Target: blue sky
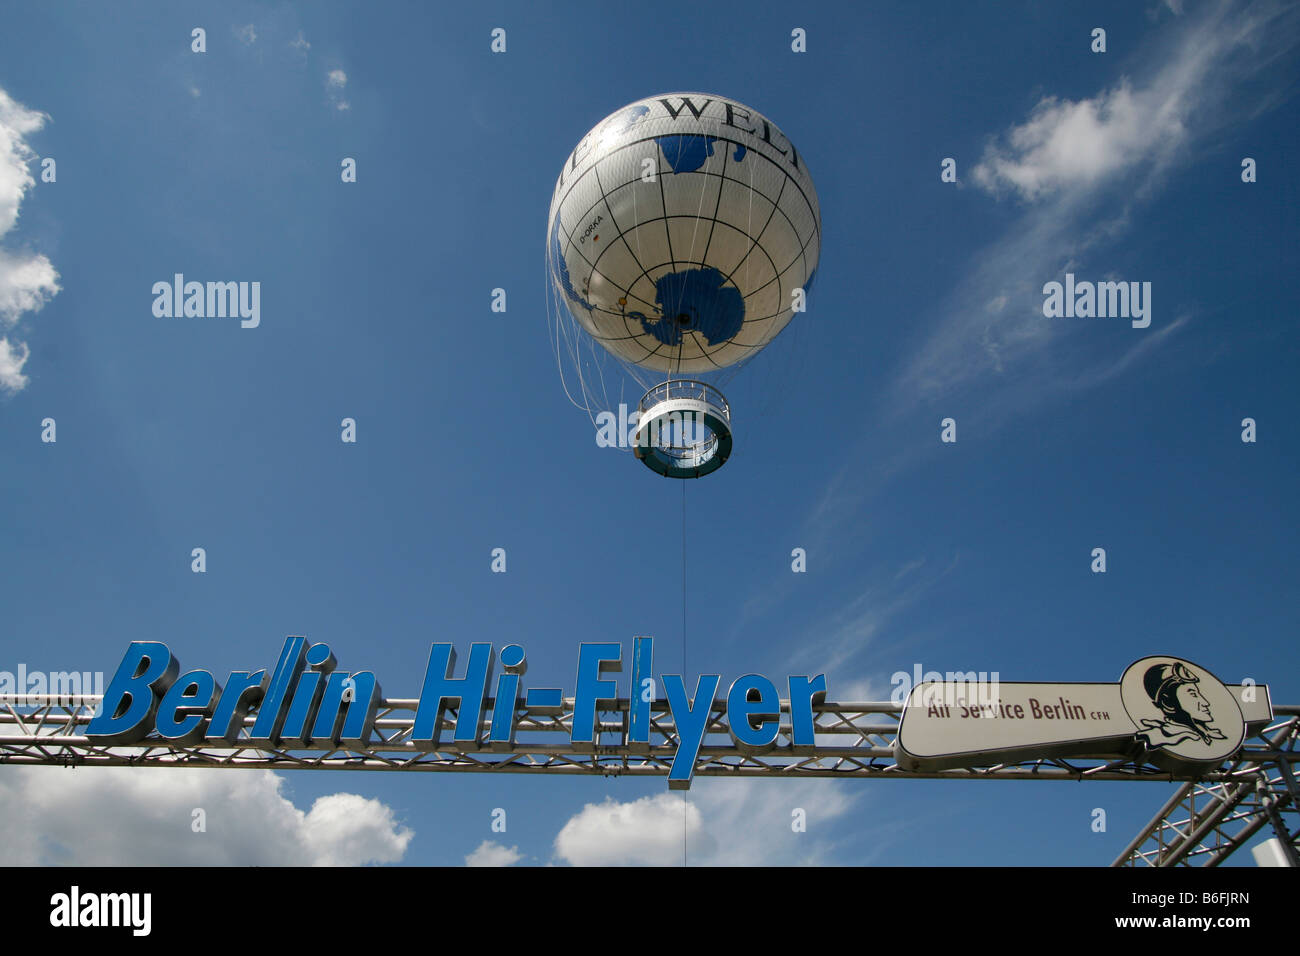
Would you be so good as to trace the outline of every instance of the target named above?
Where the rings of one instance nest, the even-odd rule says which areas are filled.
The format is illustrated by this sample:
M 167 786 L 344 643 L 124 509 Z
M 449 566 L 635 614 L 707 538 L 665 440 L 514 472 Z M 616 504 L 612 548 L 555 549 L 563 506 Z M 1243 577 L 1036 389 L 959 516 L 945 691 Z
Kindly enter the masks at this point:
M 1276 702 L 1300 701 L 1295 665 L 1297 510 L 1296 15 L 1279 4 L 1144 3 L 1044 4 L 655 4 L 654 12 L 603 4 L 232 4 L 6 5 L 0 39 L 0 102 L 10 163 L 0 185 L 0 316 L 1 668 L 113 670 L 130 640 L 165 640 L 185 666 L 229 670 L 270 666 L 286 633 L 330 643 L 344 667 L 374 669 L 389 696 L 416 696 L 431 641 L 524 643 L 531 684 L 572 686 L 578 643 L 651 634 L 674 672 L 827 673 L 832 698 L 887 698 L 895 670 L 988 670 L 1007 680 L 1110 681 L 1147 653 L 1180 654 L 1227 679 L 1269 682 Z M 547 336 L 543 231 L 556 172 L 580 136 L 617 107 L 654 93 L 696 89 L 736 98 L 780 123 L 808 164 L 822 204 L 822 258 L 810 309 L 729 385 L 739 444 L 727 468 L 686 488 L 687 617 L 682 617 L 682 487 L 595 443 L 591 422 L 565 399 Z M 319 797 L 355 793 L 377 860 L 458 865 L 482 846 L 525 864 L 599 861 L 598 844 L 621 825 L 628 860 L 681 862 L 665 781 L 439 774 L 123 775 L 0 769 L 0 803 L 21 816 L 32 859 L 95 861 L 94 815 L 138 799 L 164 809 L 143 862 L 196 860 L 188 808 L 204 804 L 231 862 L 265 861 L 273 827 L 293 860 L 355 861 L 319 852 L 338 800 L 302 817 Z M 689 794 L 687 863 L 1096 864 L 1108 863 L 1169 796 L 1171 785 L 699 780 Z M 1152 322 L 1043 318 L 1041 286 L 1065 274 L 1152 282 Z M 153 316 L 151 285 L 178 272 L 192 279 L 261 281 L 261 323 Z M 793 806 L 809 811 L 808 833 L 789 833 Z M 790 572 L 793 547 L 807 549 L 808 573 Z M 342 158 L 356 158 L 357 183 L 339 182 Z M 942 158 L 956 158 L 958 183 L 940 182 Z M 1106 548 L 1108 572 L 1090 573 L 1092 548 Z M 943 417 L 957 420 L 957 443 L 939 442 Z M 357 420 L 357 443 L 339 441 L 342 418 Z M 190 572 L 193 547 L 207 549 L 207 573 Z M 508 573 L 490 573 L 495 547 L 507 549 Z M 1242 157 L 1257 160 L 1258 182 L 1241 182 Z M 1092 808 L 1107 809 L 1108 832 L 1091 832 Z M 57 160 L 57 182 L 39 181 L 43 157 Z M 807 30 L 807 53 L 790 51 L 792 28 Z M 57 420 L 57 444 L 39 441 L 45 417 Z M 190 52 L 193 27 L 206 28 L 207 52 Z M 1257 420 L 1258 442 L 1241 442 L 1242 418 Z M 508 810 L 507 833 L 490 832 L 495 807 Z M 506 53 L 490 52 L 492 28 L 506 29 Z M 489 310 L 496 287 L 507 289 L 507 312 Z M 1089 50 L 1096 26 L 1106 29 L 1106 53 Z

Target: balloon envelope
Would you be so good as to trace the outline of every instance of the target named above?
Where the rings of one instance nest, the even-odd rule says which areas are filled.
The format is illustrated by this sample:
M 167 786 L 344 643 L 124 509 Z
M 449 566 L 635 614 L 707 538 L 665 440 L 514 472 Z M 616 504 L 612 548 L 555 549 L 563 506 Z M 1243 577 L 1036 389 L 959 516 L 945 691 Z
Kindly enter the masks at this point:
M 730 366 L 756 354 L 786 326 L 812 284 L 820 249 L 820 215 L 815 191 L 803 157 L 777 127 L 751 107 L 712 94 L 672 93 L 640 100 L 611 114 L 583 138 L 563 166 L 555 188 L 548 221 L 548 262 L 557 293 L 579 324 L 615 357 L 656 372 L 698 375 Z

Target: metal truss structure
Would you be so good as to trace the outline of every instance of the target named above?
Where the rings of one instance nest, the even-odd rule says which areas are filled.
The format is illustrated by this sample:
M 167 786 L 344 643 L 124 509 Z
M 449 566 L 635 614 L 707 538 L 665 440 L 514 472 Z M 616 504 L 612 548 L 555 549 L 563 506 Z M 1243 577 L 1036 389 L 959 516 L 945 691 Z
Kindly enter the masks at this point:
M 1297 782 L 1297 767 L 1300 763 L 1300 717 L 1295 716 L 1300 708 L 1278 707 L 1275 712 L 1284 716 L 1248 739 L 1245 748 L 1218 779 L 1190 781 L 1183 784 L 1111 866 L 1216 866 L 1270 824 L 1284 860 L 1292 867 L 1300 866 L 1300 787 Z
M 1295 863 L 1300 831 L 1300 796 L 1293 768 L 1300 731 L 1300 707 L 1274 707 L 1275 722 L 1253 735 L 1235 758 L 1216 771 L 1190 779 L 1150 766 L 1139 753 L 1126 757 L 1045 757 L 1012 764 L 920 772 L 901 769 L 893 753 L 902 706 L 888 701 L 814 704 L 816 743 L 812 746 L 793 745 L 787 705 L 775 747 L 755 754 L 736 747 L 727 732 L 725 700 L 715 700 L 694 772 L 698 776 L 797 778 L 994 780 L 1108 780 L 1187 781 L 1115 864 L 1217 864 L 1270 822 Z M 629 707 L 626 699 L 598 715 L 599 742 L 588 751 L 578 751 L 571 741 L 574 699 L 557 708 L 519 708 L 514 740 L 506 745 L 488 743 L 489 722 L 482 722 L 476 745 L 449 741 L 457 713 L 447 709 L 432 749 L 417 747 L 411 740 L 417 699 L 382 700 L 374 724 L 374 737 L 364 749 L 278 749 L 239 740 L 230 745 L 184 744 L 152 738 L 133 745 L 104 746 L 83 734 L 101 698 L 91 694 L 73 701 L 45 698 L 0 697 L 0 764 L 78 767 L 107 766 L 511 773 L 666 777 L 677 750 L 677 732 L 665 701 L 652 705 L 650 742 L 639 747 L 628 744 Z M 247 736 L 255 718 L 247 717 L 243 734 Z

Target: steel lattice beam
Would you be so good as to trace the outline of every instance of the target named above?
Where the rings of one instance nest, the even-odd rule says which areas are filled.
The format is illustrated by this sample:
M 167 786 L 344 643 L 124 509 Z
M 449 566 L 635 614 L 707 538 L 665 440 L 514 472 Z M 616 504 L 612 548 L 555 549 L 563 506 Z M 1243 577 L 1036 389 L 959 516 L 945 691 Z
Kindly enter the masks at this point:
M 1216 780 L 1189 781 L 1180 788 L 1111 866 L 1216 866 L 1267 826 L 1271 826 L 1291 866 L 1300 866 L 1300 790 L 1297 786 L 1296 765 L 1300 760 L 1297 743 L 1300 738 L 1300 717 L 1294 716 L 1298 708 L 1276 708 L 1278 713 L 1289 715 L 1260 731 L 1252 738 L 1263 746 L 1250 747 Z
M 417 700 L 384 699 L 375 723 L 376 738 L 365 749 L 287 750 L 235 743 L 231 746 L 183 745 L 151 738 L 128 746 L 104 746 L 89 740 L 82 732 L 100 699 L 93 695 L 71 705 L 41 698 L 34 707 L 16 708 L 12 698 L 0 700 L 0 763 L 19 765 L 173 767 L 572 774 L 612 776 L 666 776 L 677 749 L 676 730 L 666 703 L 657 700 L 652 709 L 650 744 L 637 751 L 625 744 L 628 718 L 627 700 L 600 714 L 601 739 L 590 752 L 577 751 L 570 742 L 573 698 L 566 699 L 558 714 L 520 708 L 515 742 L 495 749 L 487 744 L 488 722 L 481 723 L 478 747 L 449 742 L 456 711 L 444 713 L 435 749 L 418 749 L 410 740 Z M 696 776 L 811 777 L 901 779 L 1140 780 L 1232 785 L 1274 759 L 1274 744 L 1245 748 L 1230 768 L 1190 779 L 1136 761 L 1109 756 L 1040 759 L 984 767 L 922 772 L 902 770 L 894 760 L 894 744 L 902 705 L 889 702 L 827 703 L 815 706 L 816 745 L 799 747 L 792 745 L 787 703 L 777 745 L 765 753 L 747 753 L 733 744 L 727 734 L 725 701 L 717 700 L 695 770 Z M 1278 712 L 1300 713 L 1300 708 L 1277 708 Z M 245 736 L 254 720 L 245 719 Z

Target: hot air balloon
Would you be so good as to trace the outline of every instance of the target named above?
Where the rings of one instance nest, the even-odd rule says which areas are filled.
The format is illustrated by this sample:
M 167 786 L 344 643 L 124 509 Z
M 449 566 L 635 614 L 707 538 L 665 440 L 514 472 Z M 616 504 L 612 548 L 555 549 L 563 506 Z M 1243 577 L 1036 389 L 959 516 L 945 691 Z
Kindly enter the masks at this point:
M 553 342 L 569 398 L 592 414 L 608 399 L 609 377 L 600 353 L 613 358 L 646 391 L 637 407 L 634 453 L 651 469 L 670 478 L 700 477 L 721 467 L 733 451 L 732 412 L 718 385 L 771 342 L 805 306 L 819 259 L 821 226 L 818 200 L 803 156 L 776 125 L 754 109 L 716 94 L 674 93 L 642 99 L 610 114 L 581 139 L 561 168 L 550 206 L 547 229 L 547 274 L 551 293 Z

